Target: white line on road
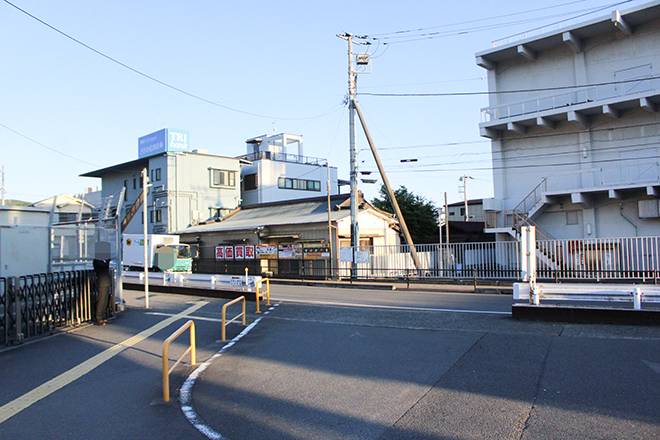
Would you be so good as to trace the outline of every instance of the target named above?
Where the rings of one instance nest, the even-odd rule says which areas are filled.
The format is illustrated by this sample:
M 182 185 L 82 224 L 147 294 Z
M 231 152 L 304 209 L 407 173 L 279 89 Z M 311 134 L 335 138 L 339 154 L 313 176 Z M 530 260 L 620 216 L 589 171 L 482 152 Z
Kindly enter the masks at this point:
M 370 304 L 346 303 L 327 301 L 302 300 L 286 299 L 280 298 L 276 300 L 278 301 L 311 304 L 356 307 L 370 308 L 391 309 L 395 310 L 418 311 L 451 312 L 481 314 L 493 314 L 510 315 L 510 312 L 494 311 L 471 310 L 436 308 L 415 307 L 397 306 L 378 305 Z
M 155 325 L 120 343 L 113 346 L 85 361 L 16 399 L 0 407 L 0 424 L 37 402 L 86 374 L 110 359 L 154 334 L 179 319 L 189 317 L 187 316 L 209 303 L 205 301 L 200 301 L 182 312 L 162 321 Z
M 224 346 L 214 355 L 194 370 L 181 387 L 180 391 L 179 400 L 181 404 L 181 408 L 185 416 L 189 421 L 197 430 L 208 438 L 214 440 L 225 440 L 223 436 L 208 425 L 199 415 L 195 410 L 192 403 L 192 389 L 197 379 L 213 362 L 257 325 L 262 318 L 258 318 L 228 343 Z

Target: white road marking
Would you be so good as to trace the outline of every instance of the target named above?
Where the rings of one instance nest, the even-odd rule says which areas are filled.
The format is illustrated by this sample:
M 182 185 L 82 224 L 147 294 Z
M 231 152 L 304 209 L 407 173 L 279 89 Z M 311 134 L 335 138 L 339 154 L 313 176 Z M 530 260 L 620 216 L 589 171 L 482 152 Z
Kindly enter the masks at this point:
M 162 321 L 155 325 L 120 343 L 113 346 L 85 361 L 16 399 L 0 407 L 0 424 L 37 402 L 81 377 L 125 350 L 133 346 L 154 334 L 179 319 L 189 317 L 187 316 L 209 303 L 205 301 L 201 301 L 182 312 Z
M 421 311 L 448 312 L 480 314 L 493 314 L 510 315 L 511 312 L 494 311 L 472 310 L 453 309 L 435 308 L 415 307 L 397 306 L 375 305 L 369 304 L 347 303 L 327 301 L 301 300 L 283 299 L 281 298 L 277 301 L 292 302 L 297 303 L 312 304 L 355 307 L 389 309 L 396 310 Z
M 243 331 L 224 346 L 214 355 L 196 368 L 186 380 L 180 390 L 179 399 L 182 411 L 188 420 L 197 430 L 208 438 L 214 440 L 226 440 L 226 438 L 209 426 L 199 415 L 195 410 L 192 403 L 192 389 L 198 377 L 219 357 L 254 328 L 259 323 L 262 318 L 258 318 L 252 323 L 246 327 Z

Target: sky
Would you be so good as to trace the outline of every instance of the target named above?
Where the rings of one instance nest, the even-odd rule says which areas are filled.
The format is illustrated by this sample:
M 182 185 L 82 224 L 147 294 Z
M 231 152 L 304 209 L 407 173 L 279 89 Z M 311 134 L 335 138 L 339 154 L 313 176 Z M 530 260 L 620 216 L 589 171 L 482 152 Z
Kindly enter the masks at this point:
M 0 166 L 4 166 L 6 198 L 35 202 L 61 193 L 74 194 L 102 185 L 100 179 L 78 177 L 83 173 L 136 159 L 138 138 L 166 127 L 190 131 L 190 147 L 231 157 L 246 154 L 246 140 L 260 135 L 285 132 L 304 136 L 303 155 L 328 159 L 343 179 L 349 180 L 349 120 L 345 99 L 348 87 L 347 42 L 336 35 L 346 33 L 362 36 L 371 44 L 355 47 L 354 51 L 372 53 L 371 72 L 359 75 L 357 86 L 359 103 L 392 187 L 402 186 L 436 205 L 443 204 L 445 191 L 450 204 L 463 200 L 459 178 L 467 175 L 468 199 L 493 197 L 490 142 L 479 136 L 480 110 L 488 105 L 486 71 L 475 64 L 475 53 L 517 38 L 607 15 L 614 9 L 625 9 L 645 3 L 641 1 L 572 0 L 443 2 L 439 1 L 331 1 L 117 0 L 112 2 L 0 0 Z M 357 129 L 358 164 L 360 171 L 377 171 L 364 134 Z M 369 201 L 379 196 L 380 178 L 377 184 L 358 184 Z M 441 94 L 422 97 L 405 94 Z

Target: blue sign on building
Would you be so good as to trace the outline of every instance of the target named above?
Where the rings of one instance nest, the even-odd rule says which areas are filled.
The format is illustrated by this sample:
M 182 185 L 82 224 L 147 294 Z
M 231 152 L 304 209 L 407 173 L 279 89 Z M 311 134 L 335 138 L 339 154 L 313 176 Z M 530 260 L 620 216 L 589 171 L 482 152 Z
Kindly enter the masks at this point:
M 141 158 L 156 155 L 167 151 L 180 152 L 190 152 L 189 139 L 189 132 L 184 130 L 168 129 L 163 129 L 142 137 L 138 138 L 138 157 Z

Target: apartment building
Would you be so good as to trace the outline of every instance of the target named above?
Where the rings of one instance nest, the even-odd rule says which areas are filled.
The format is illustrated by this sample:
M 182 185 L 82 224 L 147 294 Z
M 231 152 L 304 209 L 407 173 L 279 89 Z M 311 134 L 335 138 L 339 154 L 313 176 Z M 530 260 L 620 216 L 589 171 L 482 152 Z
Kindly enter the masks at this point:
M 660 152 L 660 2 L 655 1 L 634 8 L 618 11 L 597 19 L 513 41 L 504 41 L 476 54 L 476 63 L 488 72 L 489 107 L 482 109 L 481 135 L 491 139 L 495 198 L 483 201 L 488 232 L 498 233 L 498 240 L 513 240 L 522 224 L 536 224 L 541 236 L 572 239 L 660 235 Z
M 339 193 L 337 173 L 337 168 L 329 166 L 326 159 L 304 156 L 303 151 L 303 136 L 284 133 L 253 137 L 246 141 L 247 153 L 239 158 L 252 163 L 241 169 L 242 189 L 242 206 L 248 206 L 258 204 L 319 197 L 328 195 L 328 182 L 330 186 L 330 195 L 335 195 Z

